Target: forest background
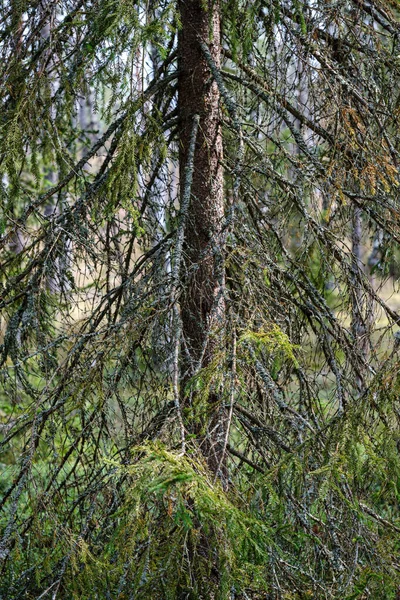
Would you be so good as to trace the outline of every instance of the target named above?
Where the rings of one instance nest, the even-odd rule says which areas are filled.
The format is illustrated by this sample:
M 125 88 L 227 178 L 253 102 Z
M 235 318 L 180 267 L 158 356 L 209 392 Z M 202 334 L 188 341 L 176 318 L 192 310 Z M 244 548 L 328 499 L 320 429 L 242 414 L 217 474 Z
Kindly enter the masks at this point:
M 395 599 L 400 597 L 400 526 L 399 297 L 400 6 L 397 0 L 129 0 L 2 0 L 0 15 L 0 311 L 0 599 L 175 599 Z

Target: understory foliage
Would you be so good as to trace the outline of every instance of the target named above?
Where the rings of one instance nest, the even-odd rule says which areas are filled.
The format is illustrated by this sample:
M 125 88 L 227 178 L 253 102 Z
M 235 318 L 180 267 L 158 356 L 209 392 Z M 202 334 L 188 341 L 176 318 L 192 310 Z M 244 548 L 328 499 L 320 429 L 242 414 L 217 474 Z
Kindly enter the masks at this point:
M 216 303 L 223 299 L 226 319 L 209 333 L 215 349 L 208 366 L 186 365 L 181 405 L 174 392 L 177 349 L 185 356 L 185 338 L 175 325 L 181 299 L 198 265 L 174 277 L 184 219 L 179 201 L 179 112 L 177 108 L 179 5 L 169 0 L 159 2 L 2 0 L 0 15 L 0 327 L 0 599 L 106 599 L 155 598 L 396 600 L 400 593 L 400 368 L 398 327 L 400 104 L 400 6 L 397 0 L 274 0 L 202 2 L 203 11 L 219 6 L 222 28 L 221 68 L 213 63 L 203 39 L 210 75 L 218 84 L 223 145 L 225 211 L 222 246 L 214 251 L 222 258 L 224 274 Z M 210 471 L 203 453 L 218 421 L 221 469 Z

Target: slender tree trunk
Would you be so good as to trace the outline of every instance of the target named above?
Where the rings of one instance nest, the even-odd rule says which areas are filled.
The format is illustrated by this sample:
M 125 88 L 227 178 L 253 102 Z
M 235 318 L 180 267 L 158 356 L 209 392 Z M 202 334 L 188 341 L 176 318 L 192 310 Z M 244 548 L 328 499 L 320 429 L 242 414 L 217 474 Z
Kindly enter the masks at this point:
M 179 0 L 182 27 L 179 34 L 179 108 L 181 121 L 180 142 L 180 182 L 184 183 L 193 118 L 197 114 L 200 118 L 195 151 L 190 203 L 187 217 L 184 250 L 184 290 L 181 302 L 181 310 L 183 339 L 181 388 L 184 392 L 186 381 L 199 369 L 210 364 L 217 349 L 224 320 L 224 303 L 222 293 L 224 282 L 221 230 L 224 214 L 222 157 L 223 153 L 219 103 L 220 97 L 217 85 L 213 79 L 199 43 L 207 43 L 216 67 L 220 65 L 221 42 L 220 37 L 220 0 Z M 221 418 L 217 390 L 213 390 L 209 397 L 208 423 L 209 435 L 204 433 L 205 423 L 202 423 L 202 449 L 210 467 L 216 472 L 220 469 L 220 428 L 217 421 Z
M 352 218 L 352 265 L 354 276 L 352 295 L 352 316 L 351 327 L 355 343 L 362 357 L 366 360 L 368 347 L 368 332 L 367 327 L 369 316 L 366 304 L 365 294 L 356 276 L 358 271 L 363 271 L 362 254 L 362 230 L 361 209 L 354 206 Z M 362 392 L 364 385 L 361 377 L 357 377 L 356 381 L 358 390 Z M 360 372 L 365 371 L 360 365 Z

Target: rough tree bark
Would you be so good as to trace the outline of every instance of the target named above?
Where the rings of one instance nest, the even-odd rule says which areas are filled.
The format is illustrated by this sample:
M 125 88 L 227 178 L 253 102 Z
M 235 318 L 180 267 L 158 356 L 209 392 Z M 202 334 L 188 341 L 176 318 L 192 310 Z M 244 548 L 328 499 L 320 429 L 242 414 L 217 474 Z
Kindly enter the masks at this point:
M 221 237 L 221 228 L 224 216 L 222 156 L 223 152 L 220 118 L 220 94 L 199 43 L 206 43 L 216 66 L 220 65 L 221 44 L 220 33 L 220 5 L 218 0 L 179 0 L 179 7 L 182 26 L 179 35 L 179 108 L 181 124 L 180 135 L 180 182 L 184 181 L 185 168 L 188 161 L 188 151 L 194 115 L 200 116 L 195 153 L 190 205 L 187 217 L 184 251 L 184 274 L 185 283 L 181 303 L 182 331 L 184 340 L 182 355 L 182 389 L 184 395 L 185 383 L 198 369 L 209 365 L 215 355 L 224 319 L 224 303 L 222 295 L 223 281 L 223 251 Z M 214 473 L 220 468 L 219 420 L 218 396 L 215 391 L 210 394 L 208 404 L 209 430 L 215 433 L 201 436 L 202 451 Z

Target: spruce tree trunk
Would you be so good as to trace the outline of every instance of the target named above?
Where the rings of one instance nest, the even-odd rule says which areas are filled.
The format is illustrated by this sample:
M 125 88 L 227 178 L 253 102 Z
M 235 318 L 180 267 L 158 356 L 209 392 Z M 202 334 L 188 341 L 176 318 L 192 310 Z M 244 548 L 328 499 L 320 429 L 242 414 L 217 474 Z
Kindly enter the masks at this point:
M 182 26 L 179 35 L 179 109 L 181 122 L 180 139 L 180 173 L 181 189 L 185 178 L 185 168 L 188 162 L 188 151 L 194 115 L 199 115 L 200 119 L 195 150 L 193 176 L 184 247 L 184 289 L 181 301 L 182 330 L 183 336 L 181 389 L 184 393 L 185 383 L 197 370 L 210 364 L 218 347 L 224 320 L 224 304 L 222 294 L 224 281 L 221 230 L 224 215 L 222 158 L 223 152 L 220 118 L 220 94 L 201 49 L 200 42 L 207 43 L 216 66 L 220 65 L 221 42 L 220 37 L 220 0 L 180 0 L 179 5 Z M 221 468 L 219 436 L 221 428 L 216 425 L 220 416 L 217 391 L 213 389 L 208 402 L 208 429 L 215 432 L 205 435 L 203 422 L 201 446 L 210 467 L 216 472 Z

